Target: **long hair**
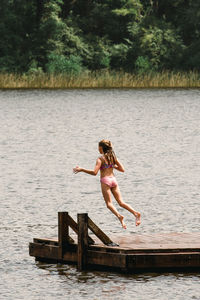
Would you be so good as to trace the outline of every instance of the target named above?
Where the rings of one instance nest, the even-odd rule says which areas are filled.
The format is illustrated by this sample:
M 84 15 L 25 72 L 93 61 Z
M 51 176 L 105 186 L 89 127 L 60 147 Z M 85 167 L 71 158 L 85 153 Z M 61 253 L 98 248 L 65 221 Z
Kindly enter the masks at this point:
M 104 155 L 108 162 L 108 164 L 115 164 L 117 160 L 116 156 L 113 150 L 112 143 L 108 140 L 107 140 L 104 139 L 99 142 L 99 146 L 102 147 L 104 154 Z

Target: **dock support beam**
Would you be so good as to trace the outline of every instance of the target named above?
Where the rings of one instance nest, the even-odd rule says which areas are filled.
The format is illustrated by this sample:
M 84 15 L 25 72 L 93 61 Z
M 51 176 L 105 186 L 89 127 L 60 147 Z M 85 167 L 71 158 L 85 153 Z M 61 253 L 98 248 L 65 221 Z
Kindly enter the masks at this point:
M 58 212 L 58 235 L 59 253 L 59 259 L 62 259 L 65 251 L 66 246 L 69 240 L 69 234 L 68 217 L 68 212 Z
M 88 214 L 86 213 L 82 214 L 78 214 L 78 236 L 78 245 L 77 262 L 77 266 L 79 271 L 80 271 L 84 270 L 87 264 L 87 258 L 88 240 Z

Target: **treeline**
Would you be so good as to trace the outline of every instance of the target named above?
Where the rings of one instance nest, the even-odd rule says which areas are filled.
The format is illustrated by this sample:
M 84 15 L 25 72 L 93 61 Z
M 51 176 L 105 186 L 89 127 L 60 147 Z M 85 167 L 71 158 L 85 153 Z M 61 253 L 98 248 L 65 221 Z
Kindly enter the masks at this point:
M 150 71 L 186 71 L 190 70 L 199 71 L 200 67 L 200 1 L 191 0 L 71 0 L 0 0 L 0 73 L 21 73 L 36 74 L 45 72 L 57 74 L 59 73 L 78 74 L 84 71 L 91 71 L 110 70 L 140 73 Z

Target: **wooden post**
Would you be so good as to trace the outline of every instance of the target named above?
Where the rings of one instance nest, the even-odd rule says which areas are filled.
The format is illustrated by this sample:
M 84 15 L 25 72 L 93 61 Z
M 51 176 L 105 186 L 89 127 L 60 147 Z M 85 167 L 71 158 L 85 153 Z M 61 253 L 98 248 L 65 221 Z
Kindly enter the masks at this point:
M 87 257 L 88 239 L 88 214 L 86 213 L 82 214 L 78 214 L 77 216 L 78 226 L 78 241 L 77 266 L 79 271 L 81 271 L 86 267 L 87 261 Z
M 65 249 L 67 242 L 68 244 L 69 238 L 69 228 L 67 220 L 68 218 L 68 212 L 58 212 L 58 235 L 59 253 L 59 259 L 62 259 Z
M 69 227 L 71 227 L 73 231 L 77 234 L 78 234 L 78 225 L 73 219 L 70 215 L 68 215 L 67 220 Z M 89 235 L 88 238 L 88 242 L 90 245 L 94 245 L 95 243 L 95 242 Z M 89 221 L 89 216 L 88 218 L 88 223 Z

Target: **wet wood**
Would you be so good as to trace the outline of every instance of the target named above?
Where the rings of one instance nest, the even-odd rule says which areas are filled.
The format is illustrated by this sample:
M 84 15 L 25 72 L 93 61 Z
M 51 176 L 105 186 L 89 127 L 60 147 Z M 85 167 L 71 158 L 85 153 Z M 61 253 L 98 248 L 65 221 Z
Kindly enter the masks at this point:
M 34 238 L 33 241 L 35 243 L 43 244 L 47 245 L 51 245 L 58 246 L 58 239 L 54 239 L 40 238 Z
M 67 222 L 68 224 L 77 235 L 78 233 L 78 225 L 77 224 L 69 214 L 68 214 L 67 218 Z
M 167 250 L 174 251 L 190 250 L 200 249 L 200 232 L 186 233 L 180 233 L 172 232 L 170 233 L 164 233 L 142 234 L 135 234 L 120 236 L 113 236 L 112 239 L 114 242 L 118 242 L 120 246 L 128 252 L 133 251 L 131 250 L 138 251 L 169 251 Z M 103 244 L 100 245 L 103 246 Z
M 30 256 L 34 256 L 40 258 L 55 259 L 59 259 L 59 248 L 58 246 L 48 245 L 36 243 L 30 243 L 29 246 L 29 252 Z
M 86 268 L 87 260 L 88 240 L 88 215 L 86 214 L 78 214 L 78 243 L 77 258 L 77 262 L 78 270 L 81 271 Z
M 88 264 L 93 265 L 98 265 L 110 267 L 115 268 L 126 268 L 126 256 L 125 254 L 113 253 L 102 252 L 89 250 L 88 253 Z
M 67 246 L 68 243 L 69 245 L 69 228 L 67 220 L 68 212 L 58 212 L 58 235 L 59 253 L 59 258 L 62 259 L 62 258 Z
M 175 253 L 167 252 L 165 253 L 151 253 L 131 254 L 127 255 L 127 268 L 131 270 L 143 270 L 141 269 L 149 270 L 147 269 L 153 270 L 151 269 L 157 270 L 161 268 L 164 269 L 171 269 L 192 268 L 200 267 L 200 252 L 183 252 Z
M 67 220 L 67 222 L 68 224 L 77 235 L 78 233 L 78 225 L 68 213 Z M 95 241 L 89 236 L 88 235 L 88 240 L 89 244 L 95 244 Z
M 43 238 L 34 238 L 33 243 L 29 244 L 29 254 L 39 260 L 66 263 L 74 263 L 78 265 L 78 269 L 81 270 L 91 267 L 100 267 L 103 269 L 113 268 L 129 272 L 170 270 L 171 271 L 179 269 L 182 270 L 192 270 L 190 269 L 200 270 L 200 232 L 186 233 L 171 233 L 137 234 L 133 234 L 121 236 L 112 236 L 112 239 L 108 238 L 106 234 L 102 232 L 98 226 L 94 224 L 86 214 L 78 214 L 78 223 L 76 228 L 70 216 L 64 214 L 60 220 L 60 228 L 58 232 L 58 238 L 51 239 Z M 69 233 L 65 223 L 70 224 L 75 228 L 78 235 L 78 243 L 69 243 Z M 96 234 L 93 240 L 96 244 L 90 245 L 88 237 L 88 228 L 93 228 L 92 232 Z M 118 243 L 120 247 L 113 247 L 105 245 L 109 241 Z

